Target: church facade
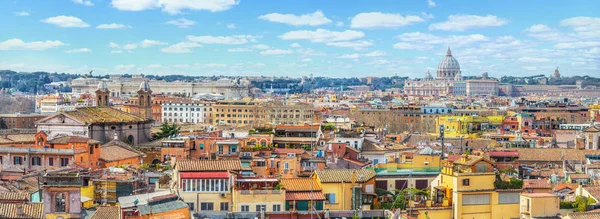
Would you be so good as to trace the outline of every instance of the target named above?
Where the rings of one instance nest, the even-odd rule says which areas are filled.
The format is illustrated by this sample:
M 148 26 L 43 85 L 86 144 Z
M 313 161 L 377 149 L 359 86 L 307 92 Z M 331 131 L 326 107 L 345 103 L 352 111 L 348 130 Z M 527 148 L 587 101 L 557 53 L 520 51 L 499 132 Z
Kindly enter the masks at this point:
M 151 129 L 153 121 L 151 118 L 151 97 L 152 91 L 147 82 L 141 82 L 138 94 L 139 113 L 135 115 L 124 112 L 109 106 L 108 95 L 109 92 L 105 82 L 100 82 L 96 91 L 96 107 L 84 107 L 71 111 L 58 113 L 39 120 L 37 124 L 38 130 L 43 132 L 48 136 L 48 140 L 64 136 L 78 136 L 87 137 L 105 143 L 115 139 L 134 145 L 147 142 L 152 139 L 151 133 Z

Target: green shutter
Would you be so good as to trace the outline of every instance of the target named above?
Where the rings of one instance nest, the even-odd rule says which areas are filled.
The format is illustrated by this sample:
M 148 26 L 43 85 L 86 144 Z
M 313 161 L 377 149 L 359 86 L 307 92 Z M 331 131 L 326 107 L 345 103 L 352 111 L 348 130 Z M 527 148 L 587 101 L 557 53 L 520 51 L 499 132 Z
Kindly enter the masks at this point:
M 323 210 L 323 201 L 316 201 L 316 207 L 315 205 L 316 210 Z
M 297 201 L 297 210 L 302 211 L 307 211 L 308 209 L 308 201 Z

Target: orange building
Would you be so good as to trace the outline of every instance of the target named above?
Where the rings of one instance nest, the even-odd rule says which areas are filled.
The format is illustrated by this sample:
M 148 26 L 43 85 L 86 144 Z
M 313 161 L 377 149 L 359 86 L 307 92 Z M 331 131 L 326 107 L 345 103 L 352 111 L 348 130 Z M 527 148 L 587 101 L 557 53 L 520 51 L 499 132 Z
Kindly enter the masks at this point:
M 39 131 L 35 136 L 35 145 L 31 148 L 41 148 L 64 149 L 69 149 L 73 150 L 74 155 L 73 162 L 77 167 L 95 170 L 99 168 L 99 160 L 101 152 L 100 142 L 96 140 L 85 137 L 77 136 L 66 136 L 55 138 L 51 140 L 46 139 L 48 136 L 43 132 Z
M 122 165 L 126 165 L 137 166 L 142 163 L 145 154 L 141 152 L 135 150 L 125 143 L 121 141 L 117 140 L 113 140 L 103 145 L 102 144 L 102 149 L 99 163 L 102 168 L 113 167 Z
M 135 216 L 130 216 L 126 218 L 130 219 L 151 219 L 168 218 L 187 219 L 191 219 L 191 214 L 188 206 L 185 202 L 181 201 L 177 195 L 173 194 L 155 197 L 149 200 L 147 205 L 138 206 L 139 215 Z

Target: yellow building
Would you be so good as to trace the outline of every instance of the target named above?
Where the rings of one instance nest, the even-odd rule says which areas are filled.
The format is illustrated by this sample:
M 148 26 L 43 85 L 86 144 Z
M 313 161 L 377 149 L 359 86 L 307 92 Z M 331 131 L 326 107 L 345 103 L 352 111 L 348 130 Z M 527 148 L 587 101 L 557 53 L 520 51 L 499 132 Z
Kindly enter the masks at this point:
M 553 194 L 547 193 L 525 193 L 520 196 L 520 211 L 522 219 L 543 218 L 552 218 L 557 217 L 560 212 L 560 200 L 558 196 Z
M 259 125 L 260 121 L 267 118 L 267 112 L 265 108 L 261 107 L 261 103 L 256 101 L 249 101 L 237 100 L 235 101 L 218 101 L 212 106 L 213 112 L 213 125 L 218 125 L 239 126 L 237 127 L 246 126 L 255 126 Z
M 279 181 L 275 178 L 251 177 L 237 178 L 232 195 L 233 205 L 232 212 L 280 212 L 284 210 L 286 205 L 286 191 L 282 189 L 275 189 Z
M 477 116 L 439 116 L 436 121 L 436 134 L 439 135 L 440 131 L 439 127 L 444 124 L 444 131 L 445 137 L 453 138 L 460 137 L 475 139 L 480 137 L 482 131 L 489 129 L 491 125 L 496 124 L 499 126 L 501 124 L 500 117 L 493 116 L 491 120 L 487 117 Z
M 434 181 L 431 186 L 432 187 L 433 203 L 422 209 L 418 209 L 420 213 L 427 211 L 430 218 L 439 218 L 431 215 L 448 215 L 448 211 L 452 213 L 452 217 L 458 219 L 469 219 L 473 218 L 486 219 L 519 218 L 520 187 L 513 189 L 507 189 L 511 186 L 505 186 L 507 188 L 501 189 L 495 187 L 496 175 L 491 162 L 483 157 L 463 155 L 460 159 L 450 162 L 445 163 L 439 178 Z M 425 214 L 420 214 L 417 218 L 425 218 Z M 431 208 L 428 206 L 438 206 L 443 208 Z
M 328 169 L 324 170 L 317 170 L 313 173 L 312 177 L 316 179 L 322 189 L 326 200 L 325 202 L 324 209 L 335 210 L 354 210 L 358 209 L 369 210 L 373 208 L 374 200 L 376 200 L 375 187 L 375 178 L 376 172 L 373 170 L 368 170 L 362 169 L 358 170 L 342 169 Z

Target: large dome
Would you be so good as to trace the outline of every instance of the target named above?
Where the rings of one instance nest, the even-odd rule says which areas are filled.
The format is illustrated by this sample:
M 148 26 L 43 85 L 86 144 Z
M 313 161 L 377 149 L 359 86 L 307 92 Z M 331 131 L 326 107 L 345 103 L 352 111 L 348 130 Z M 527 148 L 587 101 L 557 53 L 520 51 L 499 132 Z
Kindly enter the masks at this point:
M 443 60 L 442 60 L 438 66 L 437 74 L 437 78 L 440 79 L 447 79 L 452 80 L 454 79 L 456 74 L 460 73 L 460 66 L 457 60 L 452 56 L 450 48 L 448 48 L 447 53 Z

